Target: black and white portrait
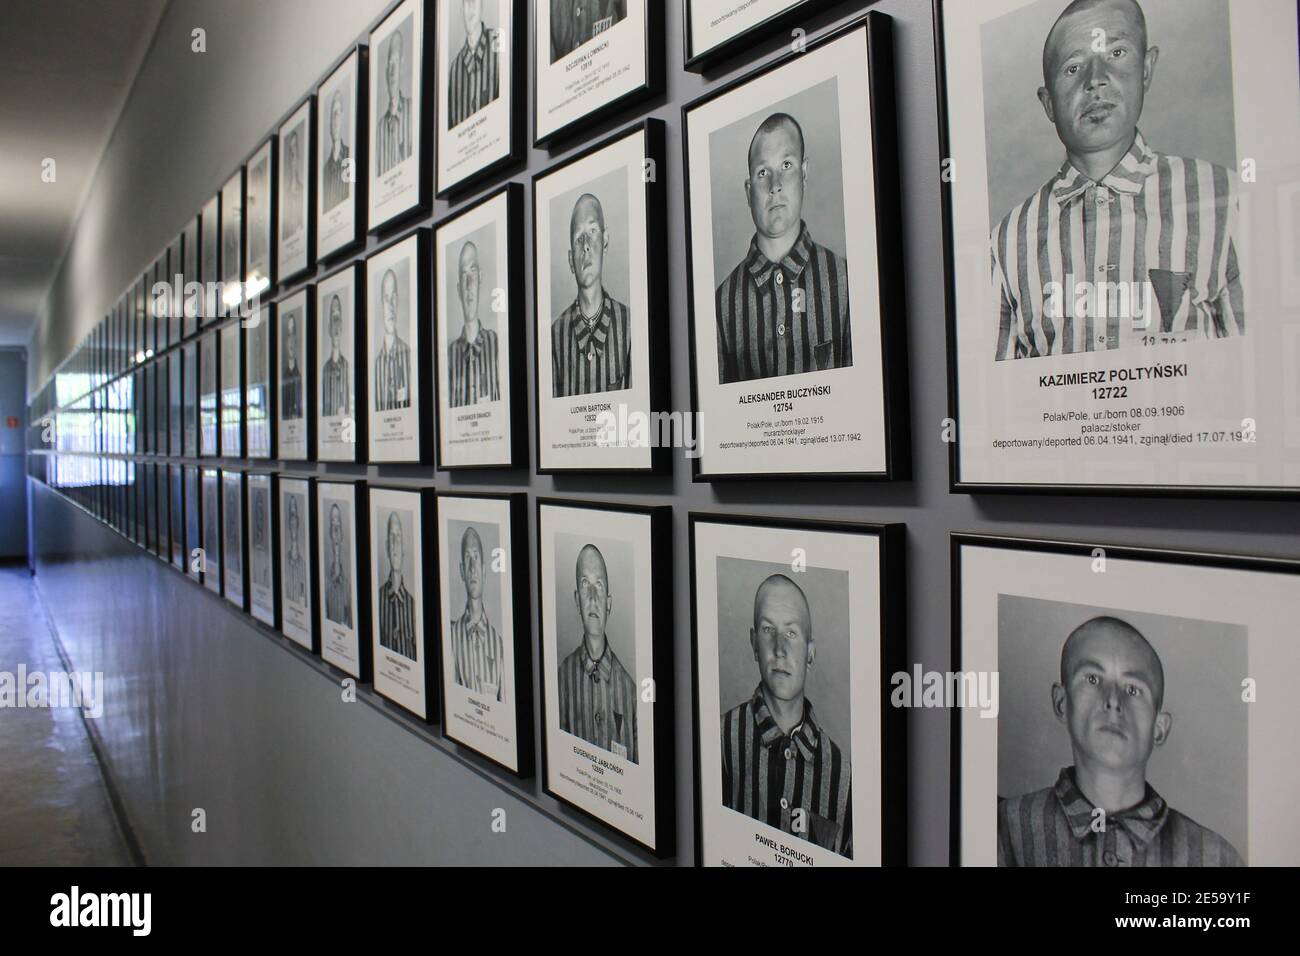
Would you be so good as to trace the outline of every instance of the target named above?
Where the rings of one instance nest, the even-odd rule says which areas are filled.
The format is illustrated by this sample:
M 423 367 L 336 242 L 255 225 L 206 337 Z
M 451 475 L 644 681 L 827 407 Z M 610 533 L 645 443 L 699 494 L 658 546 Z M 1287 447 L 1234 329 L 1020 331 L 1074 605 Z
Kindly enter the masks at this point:
M 311 331 L 307 313 L 309 306 L 308 290 L 303 289 L 280 301 L 276 310 L 278 338 L 278 386 L 276 392 L 278 398 L 277 457 L 286 460 L 305 460 L 309 454 L 308 419 L 309 371 L 307 365 L 307 342 Z
M 658 795 L 672 772 L 655 744 L 671 738 L 662 717 L 669 687 L 655 670 L 656 622 L 652 587 L 668 534 L 665 511 L 600 505 L 580 506 L 552 498 L 537 501 L 541 605 L 541 656 L 547 792 L 586 811 L 649 849 L 662 852 L 672 837 L 659 825 L 665 822 Z
M 205 284 L 219 282 L 224 278 L 224 274 L 219 268 L 221 246 L 224 233 L 221 228 L 220 213 L 221 194 L 217 194 L 204 203 L 200 216 L 200 248 L 198 281 Z M 202 314 L 200 325 L 206 325 L 216 317 L 205 307 Z M 206 305 L 207 299 L 206 294 L 200 301 Z
M 356 47 L 322 82 L 317 93 L 317 126 L 316 253 L 318 260 L 330 256 L 355 243 L 365 232 L 364 221 L 365 207 L 358 199 L 359 188 L 363 196 L 367 173 L 364 163 L 364 149 L 358 150 L 358 143 L 364 144 L 368 133 L 362 129 L 358 141 L 358 111 L 365 104 L 358 101 L 365 84 L 365 47 Z
M 181 410 L 182 430 L 182 453 L 184 457 L 193 458 L 199 456 L 199 380 L 198 343 L 191 341 L 182 346 L 182 406 Z
M 220 195 L 221 254 L 220 262 L 221 280 L 226 287 L 221 296 L 228 305 L 232 300 L 238 302 L 242 297 L 242 284 L 244 276 L 243 235 L 244 201 L 244 182 L 242 166 L 223 186 Z M 232 289 L 239 290 L 236 298 Z
M 1279 352 L 1260 339 L 1261 304 L 1279 293 L 1277 272 L 1252 263 L 1252 251 L 1276 247 L 1281 238 L 1278 221 L 1249 215 L 1252 202 L 1271 206 L 1300 141 L 1300 91 L 1287 84 L 1279 102 L 1264 92 L 1278 74 L 1294 70 L 1296 10 L 1284 0 L 1041 0 L 964 4 L 946 0 L 940 5 L 946 99 L 968 107 L 945 112 L 944 131 L 951 165 L 964 171 L 945 188 L 952 260 L 952 349 L 958 357 L 954 404 L 961 439 L 953 444 L 959 483 L 1099 487 L 1288 487 L 1287 466 L 1300 460 L 1279 436 L 1208 441 L 1194 437 L 1256 417 L 1261 389 L 1281 374 Z M 1113 402 L 1162 410 L 1116 441 L 1083 421 Z
M 223 589 L 221 537 L 224 525 L 220 522 L 222 497 L 220 473 L 217 468 L 202 468 L 201 473 L 202 505 L 201 510 L 202 533 L 201 542 L 202 553 L 200 565 L 204 586 L 215 593 L 221 594 Z
M 425 643 L 427 611 L 424 590 L 424 525 L 427 510 L 433 510 L 432 489 L 411 490 L 373 487 L 369 489 L 371 552 L 371 605 L 375 690 L 426 720 L 431 718 L 436 700 L 436 675 Z
M 428 178 L 420 165 L 427 161 L 421 154 L 424 138 L 423 115 L 426 0 L 403 0 L 370 35 L 370 149 L 369 226 L 371 230 L 428 202 L 423 192 Z
M 314 632 L 313 554 L 310 547 L 312 536 L 311 480 L 281 476 L 278 482 L 280 525 L 280 598 L 281 628 L 285 635 L 308 650 L 314 648 Z
M 448 644 L 453 683 L 477 695 L 502 703 L 509 699 L 508 678 L 509 670 L 504 641 L 500 627 L 502 606 L 499 573 L 488 568 L 489 559 L 500 554 L 500 528 L 493 524 L 451 521 L 445 545 L 449 558 L 454 559 L 456 576 L 450 580 L 453 612 L 447 624 Z M 463 602 L 455 600 L 463 593 Z
M 427 292 L 426 234 L 420 230 L 366 260 L 369 325 L 368 337 L 369 351 L 368 384 L 370 400 L 369 444 L 371 461 L 420 461 L 424 444 L 420 365 L 422 303 Z
M 315 211 L 312 205 L 311 187 L 312 131 L 315 100 L 308 97 L 278 130 L 278 183 L 276 195 L 278 204 L 278 275 L 282 281 L 308 268 L 314 250 L 309 246 L 308 224 Z
M 698 723 L 701 861 L 704 865 L 771 866 L 880 865 L 885 858 L 883 821 L 899 808 L 887 799 L 880 761 L 886 737 L 881 700 L 882 642 L 903 636 L 881 634 L 882 602 L 886 600 L 886 528 L 857 525 L 759 524 L 748 519 L 692 514 Z
M 217 365 L 219 344 L 216 331 L 201 336 L 198 344 L 199 348 L 199 455 L 205 457 L 213 457 L 219 453 L 219 383 L 217 375 Z
M 247 478 L 249 559 L 251 564 L 250 597 L 250 610 L 253 616 L 271 626 L 276 626 L 277 597 L 274 579 L 276 548 L 274 537 L 275 527 L 272 502 L 272 480 L 270 474 L 249 474 Z
M 1291 702 L 1261 693 L 1267 674 L 1290 674 L 1300 661 L 1293 625 L 1300 608 L 1299 564 L 1293 560 L 968 534 L 953 535 L 953 670 L 959 677 L 946 688 L 955 742 L 952 783 L 954 865 L 1016 867 L 1155 867 L 1293 866 L 1300 858 L 1294 817 L 1286 801 L 1260 797 L 1292 792 L 1297 782 Z
M 246 168 L 247 256 L 245 274 L 245 294 L 250 297 L 261 293 L 274 283 L 274 225 L 273 164 L 275 156 L 275 139 L 270 139 L 265 142 L 248 161 Z
M 220 453 L 225 457 L 243 457 L 244 449 L 243 404 L 243 341 L 239 320 L 227 324 L 220 329 L 220 373 L 221 381 L 219 414 L 220 428 Z
M 245 509 L 245 493 L 244 476 L 242 472 L 223 470 L 221 474 L 222 490 L 222 537 L 221 541 L 224 593 L 226 599 L 242 609 L 246 606 L 244 563 L 245 544 L 244 533 Z
M 485 319 L 495 325 L 492 306 L 483 304 L 483 278 L 485 271 L 490 279 L 486 288 L 490 300 L 500 287 L 491 283 L 498 271 L 493 261 L 496 251 L 494 231 L 490 226 L 480 230 L 480 235 L 466 239 L 456 245 L 455 272 L 448 274 L 447 281 L 454 283 L 451 298 L 460 308 L 460 332 L 449 344 L 446 351 L 446 374 L 448 378 L 448 403 L 451 409 L 500 400 L 499 351 L 497 332 L 484 324 Z
M 184 426 L 183 412 L 182 365 L 182 352 L 173 350 L 167 355 L 167 378 L 168 429 L 166 451 L 170 457 L 180 457 L 182 453 Z
M 364 509 L 358 509 L 358 483 L 318 481 L 316 487 L 318 542 L 318 576 L 320 591 L 320 652 L 325 661 L 356 678 L 362 677 L 369 649 L 362 646 L 363 613 L 359 604 L 364 585 L 358 583 L 358 573 L 364 574 L 365 567 L 358 559 L 358 521 L 364 521 Z
M 170 542 L 170 560 L 174 567 L 184 570 L 186 565 L 185 560 L 185 531 L 186 527 L 185 500 L 185 490 L 182 469 L 180 464 L 172 464 L 168 466 L 169 480 Z
M 317 456 L 321 460 L 356 461 L 359 454 L 356 411 L 357 367 L 356 345 L 357 341 L 356 298 L 360 268 L 349 266 L 319 281 L 316 287 L 316 346 L 318 383 Z
M 272 326 L 275 320 L 275 309 L 270 305 L 260 308 L 245 330 L 246 363 L 245 368 L 245 404 L 246 456 L 250 458 L 270 458 L 274 449 L 273 389 L 274 361 L 274 342 Z
M 445 24 L 439 22 L 448 32 L 448 47 L 452 52 L 445 79 L 447 85 L 446 128 L 451 129 L 459 126 L 499 98 L 501 94 L 501 51 L 504 41 L 497 27 L 502 6 L 497 0 L 445 0 L 438 5 L 446 9 Z
M 874 130 L 870 24 L 856 23 L 822 39 L 803 52 L 687 106 L 691 302 L 696 384 L 702 428 L 699 471 L 707 475 L 885 472 L 888 468 L 886 386 L 888 371 L 882 349 L 881 322 L 901 322 L 901 315 L 882 317 L 882 291 L 891 279 L 881 273 L 880 244 L 895 238 L 878 236 L 877 150 L 894 148 Z
M 553 63 L 592 41 L 624 20 L 627 16 L 628 0 L 585 0 L 579 3 L 568 0 L 549 0 L 550 10 L 549 22 L 550 52 L 549 62 Z
M 651 407 L 650 354 L 663 328 L 651 320 L 650 300 L 661 291 L 652 281 L 651 219 L 660 211 L 649 204 L 656 185 L 642 178 L 647 162 L 654 162 L 661 128 L 653 120 L 596 147 L 593 151 L 538 175 L 534 182 L 536 295 L 538 356 L 537 396 L 542 468 L 651 468 L 649 442 L 606 442 L 592 412 L 622 406 L 646 416 Z
M 180 272 L 183 277 L 182 285 L 175 290 L 176 314 L 180 317 L 182 337 L 188 338 L 197 331 L 201 312 L 198 302 L 192 299 L 187 300 L 185 289 L 190 283 L 199 282 L 199 220 L 197 216 L 187 221 L 180 237 L 181 250 L 180 263 Z
M 184 507 L 185 513 L 183 553 L 183 562 L 185 571 L 190 578 L 199 582 L 203 581 L 204 563 L 202 556 L 205 549 L 203 523 L 201 519 L 203 498 L 207 496 L 202 485 L 202 470 L 196 466 L 184 465 Z

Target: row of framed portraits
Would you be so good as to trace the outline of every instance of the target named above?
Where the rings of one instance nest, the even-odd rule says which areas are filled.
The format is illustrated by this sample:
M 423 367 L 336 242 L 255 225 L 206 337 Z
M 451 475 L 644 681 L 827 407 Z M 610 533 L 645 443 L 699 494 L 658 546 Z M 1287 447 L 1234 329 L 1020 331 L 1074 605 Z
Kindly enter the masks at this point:
M 695 860 L 705 865 L 879 865 L 906 861 L 906 712 L 915 706 L 951 709 L 951 860 L 964 866 L 1296 865 L 1300 829 L 1283 794 L 1296 792 L 1295 706 L 1270 677 L 1300 666 L 1293 624 L 1300 611 L 1300 560 L 960 533 L 951 536 L 952 671 L 929 672 L 905 659 L 904 526 L 693 513 L 689 517 Z M 535 499 L 535 579 L 529 578 L 527 495 L 456 492 L 263 472 L 137 462 L 130 483 L 113 485 L 99 515 L 179 570 L 421 720 L 440 723 L 444 737 L 523 778 L 533 773 L 533 621 L 540 669 L 541 777 L 544 791 L 660 857 L 675 854 L 674 645 L 670 580 L 672 509 L 553 498 Z

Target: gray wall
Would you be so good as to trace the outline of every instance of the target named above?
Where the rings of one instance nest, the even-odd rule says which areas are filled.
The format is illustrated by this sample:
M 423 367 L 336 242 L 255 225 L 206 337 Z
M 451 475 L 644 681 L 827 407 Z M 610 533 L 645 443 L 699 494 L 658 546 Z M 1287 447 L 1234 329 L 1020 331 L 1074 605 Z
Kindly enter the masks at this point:
M 341 716 L 335 687 L 298 655 L 287 653 L 251 623 L 43 489 L 35 515 L 43 561 L 41 587 L 60 582 L 53 609 L 61 628 L 79 626 L 71 651 L 76 664 L 107 664 L 128 714 L 100 724 L 148 852 L 162 860 L 355 860 L 371 852 L 395 859 L 569 862 L 601 856 L 585 839 L 606 845 L 586 823 L 567 828 L 543 815 L 570 819 L 532 783 L 512 791 L 530 841 L 526 847 L 487 842 L 477 810 L 509 799 L 449 754 L 383 718 Z M 940 421 L 947 415 L 938 148 L 930 0 L 884 0 L 874 6 L 895 18 L 915 481 L 888 486 L 852 483 L 692 484 L 688 464 L 677 458 L 670 478 L 435 475 L 427 469 L 369 467 L 370 476 L 416 479 L 443 488 L 508 490 L 673 506 L 677 778 L 679 863 L 691 863 L 692 800 L 687 513 L 702 510 L 907 523 L 907 659 L 941 671 L 949 662 L 949 533 L 969 529 L 1108 542 L 1296 555 L 1300 509 L 1279 503 L 950 495 Z M 173 0 L 112 144 L 45 320 L 33 380 L 39 382 L 201 203 L 363 27 L 379 3 L 300 0 L 278 2 Z M 668 94 L 648 111 L 668 122 L 669 258 L 662 275 L 670 282 L 673 407 L 690 408 L 679 105 L 778 50 L 774 39 L 712 81 L 681 71 L 680 4 L 668 0 Z M 918 865 L 948 862 L 948 711 L 909 713 L 909 858 Z M 195 850 L 187 835 L 189 806 L 219 806 L 239 816 L 219 848 Z M 188 54 L 188 30 L 200 24 L 208 27 L 209 54 Z M 810 35 L 863 6 L 850 3 L 805 25 Z M 546 153 L 532 150 L 520 183 L 550 162 Z M 312 465 L 313 474 L 356 472 Z
M 27 363 L 26 351 L 22 349 L 0 348 L 0 560 L 23 558 L 27 553 L 27 511 L 25 447 L 27 413 L 24 386 Z M 11 417 L 17 420 L 17 427 L 9 427 L 8 421 Z

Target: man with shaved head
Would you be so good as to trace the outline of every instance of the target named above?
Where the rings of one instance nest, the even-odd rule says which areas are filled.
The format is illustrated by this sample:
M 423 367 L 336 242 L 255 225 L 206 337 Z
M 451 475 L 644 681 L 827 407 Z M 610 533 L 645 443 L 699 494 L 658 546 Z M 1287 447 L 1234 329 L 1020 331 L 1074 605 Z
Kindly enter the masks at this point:
M 481 280 L 479 250 L 474 242 L 468 241 L 462 245 L 458 258 L 457 282 L 456 291 L 462 310 L 463 327 L 461 333 L 448 346 L 447 376 L 449 404 L 452 408 L 476 404 L 481 401 L 497 401 L 501 398 L 498 371 L 498 337 L 495 331 L 483 327 L 480 317 L 480 302 Z
M 746 255 L 717 288 L 715 298 L 719 379 L 721 384 L 852 366 L 848 271 L 845 258 L 816 242 L 802 216 L 811 160 L 802 127 L 792 115 L 778 111 L 760 122 L 750 142 L 744 191 L 755 230 Z
M 410 408 L 411 359 L 409 346 L 398 335 L 397 324 L 400 306 L 400 298 L 397 277 L 393 269 L 387 269 L 382 276 L 380 292 L 383 333 L 381 350 L 375 360 L 374 384 L 375 410 L 380 412 Z
M 998 866 L 1239 866 L 1242 858 L 1227 840 L 1170 807 L 1145 779 L 1153 748 L 1164 745 L 1171 731 L 1172 715 L 1164 710 L 1165 688 L 1162 661 L 1144 635 L 1127 622 L 1113 616 L 1099 616 L 1082 623 L 1069 634 L 1062 649 L 1059 680 L 1051 689 L 1052 712 L 1069 733 L 1074 765 L 1062 770 L 1054 786 L 1000 802 L 998 810 Z
M 1166 155 L 1151 148 L 1137 126 L 1153 83 L 1160 50 L 1149 41 L 1145 16 L 1137 0 L 1072 0 L 1049 31 L 1042 54 L 1043 84 L 1036 94 L 1065 151 L 1065 161 L 1047 183 L 1009 211 L 992 233 L 992 275 L 1000 296 L 996 360 L 1006 360 L 1223 338 L 1245 334 L 1245 311 L 1237 252 L 1237 205 L 1233 172 L 1205 160 Z
M 485 562 L 481 538 L 474 526 L 468 526 L 462 535 L 460 545 L 460 575 L 466 591 L 466 605 L 460 616 L 450 622 L 450 639 L 456 684 L 476 694 L 501 702 L 506 700 L 504 682 L 505 667 L 504 645 L 500 633 L 491 623 L 483 603 Z
M 448 83 L 447 108 L 448 113 L 447 128 L 453 129 L 498 98 L 500 82 L 499 53 L 501 42 L 499 33 L 486 25 L 483 20 L 483 0 L 459 0 L 465 32 L 465 40 L 450 64 Z
M 724 806 L 841 855 L 852 859 L 851 792 L 851 762 L 817 720 L 806 690 L 806 681 L 816 656 L 811 608 L 802 589 L 783 573 L 764 578 L 755 594 L 749 644 L 761 678 L 751 697 L 725 713 L 721 718 L 722 793 Z
M 376 118 L 374 156 L 375 168 L 378 175 L 382 176 L 413 155 L 413 112 L 410 97 L 402 92 L 402 79 L 410 80 L 403 47 L 404 31 L 409 30 L 410 17 L 381 44 L 386 47 L 381 54 L 384 65 L 382 76 L 387 105 L 384 112 Z
M 330 505 L 328 530 L 329 556 L 326 589 L 325 615 L 328 620 L 350 630 L 352 626 L 352 593 L 349 564 L 344 560 L 343 547 L 343 518 L 339 504 L 336 500 Z
M 345 138 L 343 100 L 344 90 L 335 90 L 330 98 L 328 128 L 330 142 L 323 161 L 321 177 L 322 201 L 322 211 L 328 211 L 349 198 L 351 177 L 356 174 L 350 167 L 351 160 L 350 151 Z
M 330 341 L 330 354 L 322 367 L 321 386 L 321 415 L 331 417 L 349 414 L 351 410 L 352 390 L 348 358 L 343 354 L 341 341 L 343 322 L 342 305 L 339 293 L 330 294 L 327 306 L 326 326 Z
M 390 511 L 386 524 L 386 554 L 390 570 L 380 589 L 378 601 L 379 637 L 381 646 L 413 661 L 417 660 L 415 607 L 413 597 L 405 587 L 403 568 L 404 546 L 403 529 L 398 512 Z
M 582 625 L 583 635 L 578 647 L 561 662 L 558 669 L 559 713 L 560 729 L 627 760 L 638 764 L 637 688 L 607 640 L 607 626 L 613 603 L 607 567 L 601 551 L 594 544 L 586 544 L 579 552 L 576 563 L 575 605 Z
M 585 192 L 576 202 L 571 215 L 570 228 L 571 245 L 567 262 L 577 284 L 577 298 L 552 324 L 552 390 L 555 398 L 631 388 L 630 309 L 604 289 L 603 272 L 610 241 L 602 205 L 596 196 Z

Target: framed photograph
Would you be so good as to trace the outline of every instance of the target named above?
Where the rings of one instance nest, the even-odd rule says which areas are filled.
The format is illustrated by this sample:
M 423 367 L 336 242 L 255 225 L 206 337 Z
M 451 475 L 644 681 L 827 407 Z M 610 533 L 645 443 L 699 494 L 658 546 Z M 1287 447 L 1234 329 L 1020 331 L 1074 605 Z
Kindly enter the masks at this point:
M 671 856 L 675 850 L 672 613 L 670 590 L 653 585 L 671 564 L 671 509 L 542 498 L 537 499 L 539 633 L 543 696 L 543 787 L 548 794 L 572 806 L 658 856 Z
M 317 555 L 316 529 L 313 519 L 315 508 L 315 491 L 312 479 L 280 475 L 277 481 L 280 522 L 280 594 L 281 630 L 285 635 L 308 651 L 317 652 L 315 604 Z
M 364 625 L 370 619 L 368 503 L 366 483 L 359 481 L 337 481 L 317 480 L 316 485 L 317 526 L 320 530 L 318 560 L 320 589 L 319 648 L 322 658 L 332 666 L 360 681 L 371 680 L 371 641 L 361 633 Z
M 533 776 L 533 712 L 527 557 L 528 544 L 526 494 L 494 494 L 438 495 L 439 591 L 441 598 L 441 720 L 444 736 L 522 777 Z
M 425 574 L 425 561 L 436 562 L 435 501 L 433 488 L 400 488 L 371 485 L 368 492 L 369 503 L 372 652 L 374 688 L 378 693 L 429 723 L 437 716 L 438 676 L 434 661 L 436 642 L 428 638 L 437 632 L 433 614 L 438 605 L 434 576 Z
M 683 16 L 685 69 L 696 72 L 708 70 L 733 57 L 753 50 L 758 41 L 781 32 L 790 30 L 831 6 L 839 0 L 683 0 Z
M 316 413 L 316 458 L 321 461 L 361 462 L 368 451 L 366 435 L 369 413 L 358 414 L 358 396 L 368 402 L 366 387 L 367 346 L 365 314 L 364 269 L 362 263 L 352 263 L 319 281 L 315 288 L 316 302 L 315 350 L 319 367 Z
M 221 474 L 222 500 L 221 512 L 222 526 L 221 545 L 223 584 L 222 592 L 228 601 L 243 610 L 247 610 L 248 602 L 244 569 L 246 565 L 247 549 L 244 534 L 246 491 L 245 475 L 241 471 L 222 469 Z
M 170 344 L 170 295 L 164 290 L 168 288 L 168 251 L 164 249 L 146 274 L 146 304 L 149 333 L 147 339 L 154 355 L 161 355 Z
M 183 382 L 182 351 L 173 349 L 166 355 L 167 383 L 168 424 L 167 453 L 170 457 L 180 457 L 183 452 L 183 434 L 184 428 L 183 405 Z
M 437 193 L 440 198 L 466 188 L 523 159 L 526 118 L 527 24 L 524 0 L 433 0 L 435 15 L 437 106 Z
M 431 348 L 427 340 L 429 275 L 428 230 L 420 228 L 366 258 L 366 292 L 370 319 L 367 340 L 369 461 L 379 463 L 429 463 L 432 443 L 432 416 L 426 409 L 425 390 L 431 379 Z
M 153 453 L 161 458 L 169 455 L 170 402 L 169 389 L 169 369 L 171 353 L 155 359 L 151 364 L 153 371 L 153 390 L 154 414 L 152 419 L 154 427 Z
M 153 335 L 152 327 L 149 322 L 149 290 L 150 280 L 149 273 L 145 272 L 137 281 L 135 287 L 135 335 L 137 346 L 137 362 L 143 363 L 153 356 L 154 352 Z
M 695 480 L 818 477 L 890 480 L 908 477 L 906 347 L 889 18 L 873 12 L 683 108 L 684 160 L 687 171 L 688 261 L 693 401 L 699 425 Z
M 163 533 L 159 526 L 159 516 L 166 517 L 166 510 L 159 502 L 159 488 L 157 476 L 158 466 L 152 462 L 146 462 L 144 466 L 145 492 L 145 526 L 146 536 L 144 544 L 145 549 L 156 556 L 161 553 L 160 543 Z M 165 484 L 163 488 L 165 494 Z
M 210 298 L 206 291 L 211 284 L 224 280 L 224 274 L 220 267 L 220 260 L 223 232 L 220 213 L 222 193 L 218 193 L 205 203 L 200 214 L 199 237 L 199 266 L 198 281 L 203 285 L 205 292 L 201 300 L 203 308 L 200 314 L 200 327 L 216 320 L 218 309 L 208 309 Z
M 427 98 L 429 59 L 432 49 L 432 21 L 427 15 L 428 0 L 401 0 L 369 36 L 370 61 L 369 66 L 369 231 L 373 232 L 429 208 L 433 165 L 429 132 L 432 119 L 431 101 Z
M 243 413 L 244 379 L 243 371 L 244 343 L 240 321 L 230 321 L 219 329 L 220 345 L 220 454 L 227 458 L 244 458 L 244 424 Z
M 184 478 L 181 464 L 173 463 L 168 466 L 169 480 L 170 542 L 170 559 L 173 566 L 180 570 L 184 571 L 186 567 L 185 535 L 186 531 L 185 495 Z
M 187 575 L 196 582 L 203 583 L 203 576 L 205 547 L 203 538 L 202 503 L 203 494 L 202 481 L 203 469 L 193 465 L 183 465 L 185 519 L 184 548 L 184 564 Z
M 906 711 L 891 705 L 888 695 L 891 676 L 905 667 L 904 526 L 811 521 L 777 521 L 740 515 L 691 514 L 692 622 L 696 742 L 696 862 L 708 866 L 875 866 L 906 863 Z
M 277 457 L 282 460 L 304 461 L 310 458 L 312 450 L 312 428 L 315 422 L 310 406 L 313 382 L 311 371 L 316 363 L 311 345 L 314 341 L 311 309 L 315 296 L 313 288 L 307 286 L 279 301 L 276 308 L 276 325 L 277 385 L 274 392 L 278 396 Z
M 277 269 L 280 283 L 306 272 L 314 263 L 315 248 L 314 233 L 316 221 L 313 170 L 315 166 L 315 98 L 309 95 L 278 129 L 276 138 L 279 144 L 276 196 L 278 203 Z
M 221 240 L 220 273 L 223 286 L 221 301 L 225 308 L 236 306 L 243 301 L 244 294 L 243 279 L 245 274 L 244 243 L 244 178 L 245 170 L 242 166 L 224 184 L 220 192 L 221 207 L 220 216 Z
M 186 223 L 180 237 L 180 263 L 179 272 L 182 277 L 180 288 L 176 290 L 176 314 L 180 317 L 182 338 L 189 338 L 197 332 L 199 325 L 199 318 L 203 313 L 202 306 L 203 296 L 201 288 L 197 297 L 190 294 L 194 291 L 193 284 L 200 283 L 199 262 L 199 217 L 191 217 Z
M 220 352 L 217 330 L 202 335 L 198 341 L 199 355 L 198 409 L 199 417 L 199 457 L 217 457 L 220 453 L 220 404 L 221 382 L 218 372 Z
M 183 272 L 184 264 L 183 260 L 184 248 L 183 234 L 179 234 L 172 240 L 167 253 L 167 270 L 163 280 L 167 285 L 168 345 L 178 344 L 185 335 L 184 318 L 184 286 L 186 278 Z
M 255 151 L 246 163 L 246 257 L 244 291 L 245 298 L 250 299 L 272 291 L 276 282 L 276 204 L 274 172 L 277 155 L 277 140 L 272 135 Z
M 647 0 L 588 0 L 576 3 L 569 0 L 533 0 L 535 42 L 533 87 L 534 144 L 539 147 L 574 136 L 587 127 L 664 90 L 664 3 Z
M 277 562 L 279 555 L 275 538 L 276 528 L 279 522 L 278 503 L 273 487 L 273 474 L 252 472 L 246 474 L 247 494 L 247 549 L 251 574 L 248 582 L 250 614 L 270 627 L 279 627 L 277 578 L 278 572 Z
M 524 358 L 523 185 L 511 183 L 434 227 L 435 345 L 437 352 L 438 439 L 437 464 L 440 469 L 514 467 L 526 460 L 526 424 Z
M 134 511 L 134 531 L 132 539 L 139 547 L 147 549 L 148 535 L 148 528 L 149 500 L 151 496 L 149 491 L 150 483 L 147 472 L 146 462 L 136 460 L 133 464 Z
M 199 382 L 199 344 L 196 340 L 184 343 L 181 350 L 182 404 L 181 410 L 182 432 L 182 456 L 188 458 L 199 457 L 199 403 L 200 399 Z
M 595 145 L 534 178 L 533 192 L 536 334 L 537 471 L 541 474 L 569 471 L 650 472 L 670 467 L 671 447 L 649 438 L 668 407 L 667 323 L 652 317 L 667 315 L 666 275 L 654 265 L 666 261 L 666 198 L 663 179 L 665 126 L 660 120 L 648 120 Z
M 1283 217 L 1260 213 L 1278 207 L 1300 149 L 1300 87 L 1294 81 L 1298 56 L 1297 12 L 1290 0 L 1150 0 L 1081 10 L 1061 0 L 940 1 L 936 5 L 941 145 L 946 170 L 943 188 L 950 368 L 951 480 L 954 491 L 1288 498 L 1300 494 L 1300 442 L 1291 438 L 1286 397 L 1295 391 L 1295 364 L 1285 345 L 1300 323 L 1300 303 L 1286 304 L 1273 250 L 1284 247 Z
M 268 303 L 258 307 L 251 320 L 245 324 L 244 408 L 245 458 L 271 458 L 275 448 L 276 397 L 274 387 L 274 377 L 277 370 L 273 329 L 276 317 L 274 304 Z
M 1299 560 L 960 534 L 952 536 L 952 665 L 967 689 L 964 702 L 952 708 L 952 861 L 957 866 L 1295 866 L 1300 860 L 1300 824 L 1279 795 L 1296 791 L 1293 701 L 1256 690 L 1256 682 L 1294 671 L 1300 660 L 1294 625 L 1300 611 Z M 995 677 L 992 696 L 977 691 Z
M 320 84 L 317 93 L 317 150 L 316 229 L 315 238 L 317 259 L 324 261 L 364 241 L 366 230 L 368 170 L 367 157 L 368 132 L 366 84 L 368 72 L 366 46 L 358 45 L 351 49 Z

